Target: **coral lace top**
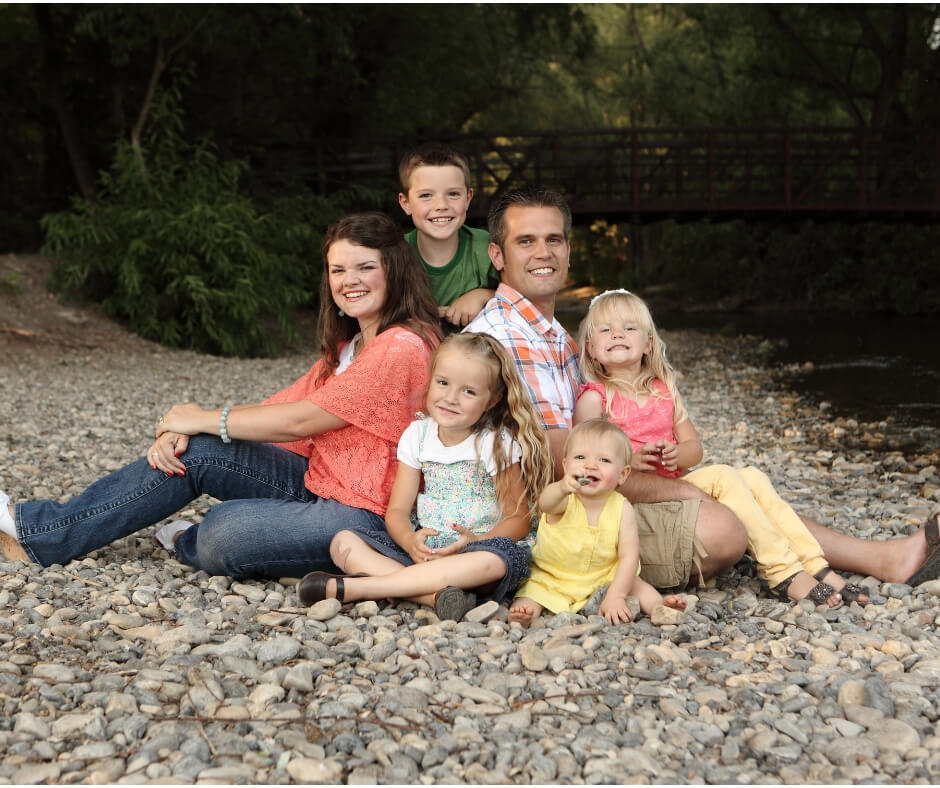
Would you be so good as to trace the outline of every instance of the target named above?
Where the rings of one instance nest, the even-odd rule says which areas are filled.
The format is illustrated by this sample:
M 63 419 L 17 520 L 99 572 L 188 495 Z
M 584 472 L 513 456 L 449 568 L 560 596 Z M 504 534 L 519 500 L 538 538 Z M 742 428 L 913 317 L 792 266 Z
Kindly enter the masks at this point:
M 266 404 L 292 402 L 306 399 L 347 422 L 347 426 L 296 441 L 277 444 L 293 452 L 309 458 L 304 485 L 316 495 L 358 508 L 366 509 L 384 517 L 397 468 L 397 445 L 401 435 L 423 405 L 429 380 L 431 350 L 417 334 L 398 326 L 385 330 L 369 343 L 344 371 L 332 374 L 317 386 L 316 380 L 323 367 L 322 360 L 316 362 L 308 372 L 288 387 L 265 400 Z
M 647 443 L 665 440 L 676 443 L 674 428 L 674 403 L 667 387 L 661 380 L 657 379 L 654 384 L 654 392 L 643 406 L 615 391 L 608 406 L 606 395 L 606 387 L 602 384 L 590 382 L 583 385 L 579 394 L 579 398 L 588 390 L 595 391 L 601 396 L 603 412 L 608 413 L 611 420 L 625 432 L 630 439 L 632 448 L 636 451 Z M 679 477 L 683 470 L 667 471 L 659 466 L 655 472 L 659 475 L 670 477 Z

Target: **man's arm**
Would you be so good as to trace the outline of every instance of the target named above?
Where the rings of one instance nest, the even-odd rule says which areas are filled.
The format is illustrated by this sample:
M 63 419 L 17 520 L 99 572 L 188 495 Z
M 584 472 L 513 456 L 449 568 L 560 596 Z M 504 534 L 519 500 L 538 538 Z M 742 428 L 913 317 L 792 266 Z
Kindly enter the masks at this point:
M 549 429 L 546 432 L 553 460 L 553 479 L 558 480 L 562 479 L 564 475 L 564 471 L 562 461 L 564 457 L 564 446 L 570 430 L 565 429 Z
M 712 500 L 708 495 L 693 485 L 680 479 L 669 478 L 646 472 L 634 472 L 629 474 L 627 480 L 617 489 L 632 503 L 658 503 L 668 501 L 691 500 L 695 499 L 706 500 Z

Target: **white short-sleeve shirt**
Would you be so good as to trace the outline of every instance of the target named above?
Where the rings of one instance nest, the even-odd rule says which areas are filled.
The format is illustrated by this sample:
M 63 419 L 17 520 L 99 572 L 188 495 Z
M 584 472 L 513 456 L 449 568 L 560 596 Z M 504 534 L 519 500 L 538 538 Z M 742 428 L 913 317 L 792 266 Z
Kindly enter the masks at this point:
M 455 446 L 443 446 L 438 435 L 438 426 L 432 418 L 415 420 L 406 428 L 399 441 L 397 455 L 399 461 L 413 468 L 420 470 L 424 461 L 445 464 L 467 461 L 482 461 L 489 475 L 494 476 L 497 472 L 494 455 L 494 445 L 497 435 L 493 430 L 486 430 L 479 437 L 475 432 Z M 522 455 L 520 446 L 504 430 L 501 439 L 512 464 L 519 462 Z

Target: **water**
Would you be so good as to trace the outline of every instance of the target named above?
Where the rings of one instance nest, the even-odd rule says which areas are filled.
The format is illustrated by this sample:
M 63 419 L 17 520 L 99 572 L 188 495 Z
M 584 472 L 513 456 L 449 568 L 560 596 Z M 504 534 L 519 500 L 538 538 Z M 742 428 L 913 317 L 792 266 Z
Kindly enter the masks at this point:
M 795 314 L 680 312 L 654 306 L 658 325 L 664 329 L 713 332 L 728 336 L 751 334 L 773 340 L 775 348 L 769 363 L 784 366 L 801 365 L 784 379 L 787 385 L 813 399 L 831 403 L 833 415 L 865 422 L 892 420 L 892 431 L 906 434 L 903 443 L 905 449 L 936 450 L 940 445 L 940 320 L 936 315 L 907 316 L 865 315 L 839 316 Z M 559 316 L 568 325 L 577 325 L 584 312 Z

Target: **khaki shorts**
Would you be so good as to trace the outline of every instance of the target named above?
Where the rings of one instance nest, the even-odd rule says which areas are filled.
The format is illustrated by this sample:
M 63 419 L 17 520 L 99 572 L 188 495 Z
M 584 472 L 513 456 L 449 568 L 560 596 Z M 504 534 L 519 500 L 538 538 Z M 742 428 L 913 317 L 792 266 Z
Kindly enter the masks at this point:
M 695 538 L 695 527 L 700 501 L 696 499 L 650 504 L 634 504 L 639 538 L 640 576 L 654 587 L 664 589 L 688 586 L 693 563 L 700 569 L 701 559 L 707 556 L 699 540 Z

